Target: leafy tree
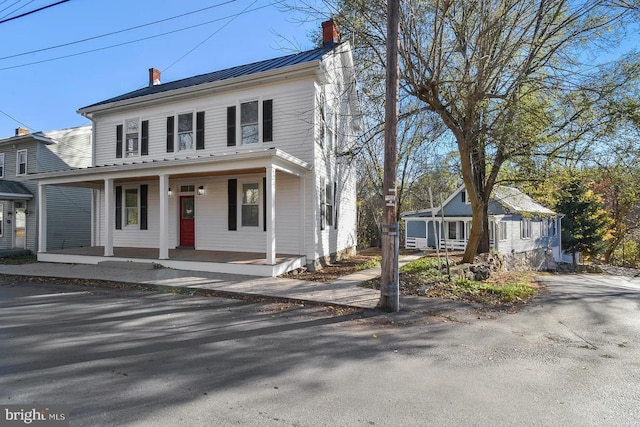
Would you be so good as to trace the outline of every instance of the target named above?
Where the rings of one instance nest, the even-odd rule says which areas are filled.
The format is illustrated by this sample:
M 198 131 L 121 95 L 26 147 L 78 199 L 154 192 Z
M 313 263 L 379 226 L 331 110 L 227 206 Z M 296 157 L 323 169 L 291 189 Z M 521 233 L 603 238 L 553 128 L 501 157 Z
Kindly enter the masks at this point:
M 593 64 L 594 59 L 585 54 L 587 47 L 596 47 L 601 52 L 606 49 L 606 42 L 617 36 L 616 30 L 632 9 L 628 7 L 613 7 L 609 0 L 555 0 L 547 1 L 525 0 L 490 0 L 468 1 L 440 0 L 408 0 L 402 3 L 401 30 L 401 88 L 405 97 L 414 97 L 445 125 L 456 142 L 464 182 L 473 212 L 473 223 L 463 260 L 470 262 L 477 251 L 483 252 L 489 249 L 487 208 L 491 191 L 505 162 L 526 164 L 528 159 L 558 156 L 562 151 L 585 149 L 580 143 L 599 122 L 600 117 L 591 108 L 618 88 L 619 83 Z M 384 68 L 386 4 L 383 0 L 341 0 L 335 10 L 327 0 L 321 8 L 309 0 L 298 0 L 298 7 L 331 13 L 357 47 L 356 56 L 365 66 L 380 70 Z M 587 68 L 580 60 L 590 62 Z
M 573 255 L 573 264 L 577 263 L 575 255 L 579 253 L 585 256 L 595 257 L 604 249 L 605 241 L 610 221 L 606 213 L 602 208 L 602 202 L 599 196 L 590 189 L 579 178 L 573 180 L 561 188 L 558 194 L 558 200 L 555 206 L 557 212 L 564 214 L 562 221 L 562 232 L 561 237 L 563 250 Z

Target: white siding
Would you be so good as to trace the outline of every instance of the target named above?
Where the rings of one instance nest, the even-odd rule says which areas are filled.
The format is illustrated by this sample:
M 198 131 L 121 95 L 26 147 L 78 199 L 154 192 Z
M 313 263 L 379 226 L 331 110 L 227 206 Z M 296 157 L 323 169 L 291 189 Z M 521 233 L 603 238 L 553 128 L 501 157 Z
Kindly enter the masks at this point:
M 249 149 L 276 147 L 307 162 L 312 162 L 312 138 L 311 123 L 313 119 L 313 81 L 309 79 L 291 81 L 234 92 L 230 92 L 211 97 L 193 98 L 183 101 L 163 104 L 142 110 L 133 110 L 123 113 L 96 116 L 96 165 L 100 165 L 173 158 L 182 158 L 197 155 L 206 155 L 233 152 Z M 268 142 L 246 146 L 227 147 L 227 126 L 226 119 L 227 107 L 235 105 L 242 101 L 252 99 L 273 100 L 273 142 Z M 166 153 L 166 117 L 183 113 L 205 111 L 205 150 L 177 151 L 170 153 Z M 149 156 L 116 159 L 116 126 L 131 118 L 149 121 Z
M 266 234 L 263 227 L 262 182 L 264 175 L 255 174 L 207 178 L 202 178 L 170 181 L 172 195 L 169 199 L 169 248 L 179 247 L 179 211 L 180 187 L 184 185 L 205 186 L 204 196 L 195 195 L 195 249 L 207 250 L 266 252 Z M 300 254 L 300 225 L 301 207 L 298 202 L 300 178 L 279 172 L 276 176 L 276 248 L 278 253 Z M 239 190 L 243 182 L 257 182 L 260 187 L 260 223 L 258 227 L 241 227 L 238 217 L 238 230 L 232 231 L 228 230 L 228 182 L 229 178 L 238 179 Z M 127 227 L 123 224 L 122 230 L 114 230 L 114 247 L 159 247 L 159 187 L 157 182 L 147 181 L 142 182 L 121 184 L 123 188 L 139 188 L 140 184 L 148 184 L 148 230 L 140 230 L 138 226 Z M 96 220 L 99 224 L 99 246 L 104 244 L 104 221 L 103 217 L 104 193 L 101 189 L 97 198 Z M 238 204 L 238 215 L 241 210 Z

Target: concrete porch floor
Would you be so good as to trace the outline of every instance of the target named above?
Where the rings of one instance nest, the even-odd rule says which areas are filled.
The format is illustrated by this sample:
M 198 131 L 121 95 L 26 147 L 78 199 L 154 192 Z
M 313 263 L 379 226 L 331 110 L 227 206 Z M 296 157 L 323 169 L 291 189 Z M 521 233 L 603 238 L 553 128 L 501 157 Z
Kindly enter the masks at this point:
M 273 277 L 303 266 L 307 259 L 303 256 L 291 254 L 276 254 L 276 265 L 267 265 L 265 253 L 182 249 L 169 249 L 169 260 L 159 260 L 159 250 L 154 248 L 114 247 L 114 257 L 104 257 L 104 247 L 100 246 L 91 247 L 71 248 L 60 250 L 54 250 L 38 254 L 38 261 L 85 264 L 98 264 L 106 262 L 137 262 L 149 264 L 150 269 L 155 264 L 175 269 L 252 275 Z

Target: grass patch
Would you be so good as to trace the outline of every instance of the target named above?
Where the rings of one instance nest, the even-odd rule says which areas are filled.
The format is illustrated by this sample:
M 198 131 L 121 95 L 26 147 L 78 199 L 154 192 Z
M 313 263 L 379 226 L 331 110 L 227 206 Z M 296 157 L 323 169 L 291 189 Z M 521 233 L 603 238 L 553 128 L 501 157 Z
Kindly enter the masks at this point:
M 423 257 L 416 260 L 410 262 L 400 267 L 400 273 L 409 273 L 407 274 L 416 273 L 420 273 L 430 271 L 428 270 L 438 269 L 438 259 L 431 257 Z
M 18 256 L 12 256 L 0 258 L 0 264 L 11 265 L 17 265 L 33 263 L 37 262 L 37 255 L 20 255 Z
M 372 268 L 380 266 L 381 262 L 381 257 L 377 256 L 370 259 L 363 263 L 356 264 L 355 268 L 357 272 L 358 271 L 366 270 Z
M 462 299 L 470 299 L 485 302 L 512 303 L 524 301 L 535 295 L 537 290 L 527 280 L 523 279 L 515 281 L 508 281 L 501 283 L 480 282 L 466 279 L 455 279 L 450 285 L 451 292 Z

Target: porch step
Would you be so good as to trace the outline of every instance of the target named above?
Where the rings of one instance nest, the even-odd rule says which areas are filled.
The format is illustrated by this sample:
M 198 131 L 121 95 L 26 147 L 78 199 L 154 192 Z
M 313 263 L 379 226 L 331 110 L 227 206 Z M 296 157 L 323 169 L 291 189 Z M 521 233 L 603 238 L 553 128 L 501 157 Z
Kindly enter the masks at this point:
M 98 266 L 108 267 L 113 268 L 118 268 L 136 270 L 152 270 L 155 268 L 153 263 L 138 262 L 128 261 L 102 261 L 98 262 Z

